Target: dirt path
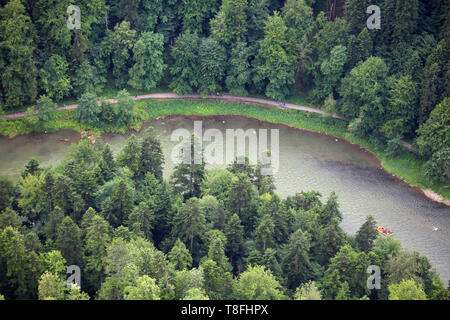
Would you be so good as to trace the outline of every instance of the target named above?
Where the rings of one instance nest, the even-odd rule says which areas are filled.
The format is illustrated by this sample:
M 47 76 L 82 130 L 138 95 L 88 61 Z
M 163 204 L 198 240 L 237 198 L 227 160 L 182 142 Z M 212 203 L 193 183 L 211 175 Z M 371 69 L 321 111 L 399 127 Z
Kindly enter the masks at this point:
M 314 108 L 292 104 L 287 103 L 283 105 L 282 103 L 268 99 L 248 97 L 225 94 L 223 95 L 210 95 L 205 99 L 238 102 L 244 102 L 253 103 L 272 106 L 281 109 L 293 109 L 324 115 L 328 114 L 322 110 Z M 181 96 L 175 93 L 159 93 L 139 95 L 132 97 L 136 100 L 159 99 L 157 100 L 180 99 L 203 99 L 199 94 L 181 95 Z M 26 112 L 19 112 L 17 113 L 8 114 L 4 116 L 10 119 L 22 117 L 26 115 Z M 71 105 L 60 106 L 54 109 L 56 110 L 71 109 L 77 108 L 77 104 L 69 104 Z M 416 151 L 411 144 L 401 140 L 402 145 L 410 151 L 416 152 Z M 349 122 L 349 119 L 345 117 L 334 114 L 332 114 L 331 117 Z M 108 99 L 109 102 L 116 103 L 117 99 Z M 38 110 L 33 113 L 37 114 Z
M 220 96 L 210 95 L 205 99 L 215 100 L 219 100 L 237 102 L 247 102 L 267 105 L 276 107 L 281 109 L 285 108 L 306 111 L 314 113 L 323 114 L 327 113 L 318 109 L 292 104 L 287 104 L 283 107 L 280 102 L 275 101 L 267 99 L 238 96 L 225 94 Z M 175 93 L 156 93 L 150 94 L 139 95 L 132 97 L 136 100 L 159 99 L 157 100 L 178 99 L 202 99 L 202 97 L 198 94 L 183 95 L 181 96 Z M 19 112 L 5 115 L 6 118 L 17 118 L 25 116 L 27 112 Z M 56 110 L 71 109 L 77 108 L 77 104 L 72 104 L 70 105 L 60 106 L 56 108 Z M 333 118 L 342 119 L 340 120 L 348 121 L 347 118 L 336 115 L 332 115 Z M 108 99 L 112 103 L 118 102 L 114 99 Z M 37 111 L 34 112 L 37 114 Z

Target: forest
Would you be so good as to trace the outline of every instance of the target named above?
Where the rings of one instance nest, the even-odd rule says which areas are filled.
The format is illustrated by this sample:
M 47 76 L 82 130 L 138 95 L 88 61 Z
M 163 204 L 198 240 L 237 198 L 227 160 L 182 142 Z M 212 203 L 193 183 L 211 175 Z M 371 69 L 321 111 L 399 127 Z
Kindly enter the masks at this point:
M 327 112 L 349 118 L 348 131 L 393 155 L 401 153 L 403 140 L 412 144 L 423 164 L 421 168 L 428 183 L 447 189 L 450 179 L 450 4 L 448 0 L 97 0 L 79 0 L 81 28 L 68 28 L 70 0 L 0 0 L 0 129 L 11 123 L 3 114 L 26 111 L 27 115 L 18 121 L 29 127 L 52 121 L 54 106 L 77 101 L 78 107 L 72 116 L 77 123 L 94 128 L 107 126 L 131 129 L 139 115 L 132 95 L 169 90 L 181 95 L 193 93 L 266 97 L 280 102 L 294 96 L 306 96 L 309 102 Z M 376 222 L 370 214 L 355 235 L 346 234 L 340 226 L 343 217 L 336 194 L 325 197 L 307 186 L 283 200 L 276 192 L 273 177 L 261 175 L 261 166 L 238 161 L 224 169 L 205 170 L 205 164 L 179 164 L 166 180 L 163 176 L 164 160 L 157 135 L 150 129 L 142 140 L 131 135 L 124 149 L 115 157 L 109 145 L 100 141 L 93 146 L 87 138 L 72 147 L 61 164 L 55 168 L 41 167 L 37 159 L 30 159 L 17 183 L 0 177 L 0 299 L 102 300 L 129 299 L 299 299 L 373 299 L 450 299 L 450 294 L 426 257 L 402 248 L 399 240 L 378 235 Z M 66 266 L 80 265 L 82 288 L 66 289 Z M 369 290 L 366 284 L 369 265 L 379 265 L 382 271 L 381 290 Z M 367 29 L 368 6 L 377 4 L 381 11 L 381 29 Z M 109 103 L 108 98 L 117 98 L 117 104 Z
M 126 89 L 130 92 L 147 92 L 164 88 L 180 94 L 198 92 L 204 95 L 225 92 L 240 95 L 262 95 L 280 102 L 292 95 L 306 94 L 309 100 L 331 113 L 336 113 L 351 119 L 348 130 L 351 134 L 363 137 L 393 155 L 400 153 L 402 139 L 412 143 L 425 163 L 422 168 L 429 184 L 448 185 L 450 173 L 449 95 L 450 85 L 450 3 L 445 0 L 370 0 L 315 0 L 228 0 L 218 1 L 158 0 L 78 1 L 82 26 L 78 29 L 67 28 L 69 0 L 46 1 L 4 0 L 0 2 L 0 113 L 28 110 L 30 123 L 49 120 L 45 114 L 57 103 L 76 100 L 81 103 L 115 97 L 119 91 Z M 382 14 L 380 29 L 367 29 L 369 15 L 365 12 L 370 5 L 378 5 Z M 114 115 L 114 110 L 104 107 L 103 120 L 110 124 L 116 118 L 126 125 L 131 116 Z M 85 117 L 88 124 L 95 123 L 99 109 L 92 107 Z M 32 119 L 34 109 L 41 110 L 40 119 Z
M 42 168 L 36 159 L 30 159 L 16 185 L 4 178 L 0 179 L 0 290 L 3 299 L 80 300 L 94 299 L 107 300 L 169 300 L 178 299 L 193 300 L 226 299 L 253 300 L 258 299 L 337 300 L 368 299 L 450 299 L 450 294 L 426 257 L 402 248 L 400 242 L 394 238 L 379 235 L 375 219 L 369 214 L 355 235 L 346 234 L 339 225 L 343 218 L 336 195 L 333 191 L 325 200 L 317 191 L 302 191 L 283 199 L 276 193 L 272 175 L 261 175 L 261 163 L 253 167 L 247 159 L 237 159 L 225 169 L 205 170 L 205 162 L 196 163 L 195 158 L 204 154 L 193 135 L 183 148 L 191 148 L 191 159 L 178 164 L 166 181 L 163 176 L 164 159 L 159 141 L 150 126 L 142 139 L 130 136 L 124 148 L 114 157 L 108 143 L 91 144 L 87 138 L 72 146 L 61 164 L 54 168 Z M 78 265 L 81 270 L 81 290 L 74 283 L 70 290 L 66 286 L 66 269 L 68 265 Z M 372 265 L 379 266 L 382 273 L 380 289 L 369 291 L 367 268 Z

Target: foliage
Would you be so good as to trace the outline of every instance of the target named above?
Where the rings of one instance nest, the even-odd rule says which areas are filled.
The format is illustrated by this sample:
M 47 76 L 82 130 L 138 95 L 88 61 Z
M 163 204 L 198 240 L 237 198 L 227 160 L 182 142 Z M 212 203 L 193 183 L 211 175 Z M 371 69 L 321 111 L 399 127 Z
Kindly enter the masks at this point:
M 155 282 L 155 280 L 146 275 L 144 275 L 136 279 L 136 284 L 132 286 L 125 287 L 125 293 L 124 300 L 159 300 L 159 289 Z
M 263 266 L 250 266 L 246 271 L 242 273 L 237 281 L 233 286 L 234 295 L 237 299 L 246 300 L 281 300 L 285 298 L 281 290 L 281 286 L 272 274 L 270 270 L 266 270 Z
M 265 90 L 266 97 L 277 100 L 282 100 L 287 96 L 290 91 L 289 86 L 294 83 L 294 79 L 295 71 L 293 67 L 295 63 L 295 58 L 289 50 L 289 42 L 287 28 L 282 18 L 277 11 L 273 16 L 269 17 L 265 25 L 264 34 L 264 39 L 261 41 L 258 53 L 256 57 L 256 74 L 254 80 L 257 83 L 261 83 Z
M 135 63 L 129 71 L 130 77 L 128 84 L 135 89 L 143 89 L 148 90 L 155 87 L 161 78 L 166 67 L 163 58 L 163 35 L 151 32 L 145 32 L 140 35 L 139 40 L 135 42 L 133 49 L 133 59 Z
M 40 277 L 39 283 L 39 300 L 64 300 L 65 282 L 59 277 L 47 271 Z
M 378 234 L 376 222 L 373 217 L 369 215 L 359 229 L 356 234 L 355 240 L 360 250 L 366 252 L 366 253 L 372 250 L 374 245 L 374 240 L 377 238 Z
M 34 41 L 35 33 L 35 27 L 23 4 L 18 0 L 8 1 L 0 10 L 0 44 L 1 52 L 0 57 L 1 90 L 2 102 L 8 107 L 15 107 L 24 105 L 34 100 L 37 94 L 37 69 L 35 56 L 36 44 Z
M 37 106 L 38 114 L 39 121 L 48 121 L 52 118 L 50 112 L 54 109 L 56 105 L 55 104 L 50 97 L 45 96 L 47 95 L 42 95 L 37 102 Z
M 388 289 L 390 293 L 389 296 L 389 300 L 427 300 L 426 295 L 421 286 L 421 285 L 417 286 L 414 281 L 415 280 L 409 279 L 411 280 L 404 280 L 397 284 L 393 284 L 389 285 Z
M 227 73 L 225 81 L 226 87 L 230 93 L 238 95 L 247 95 L 248 93 L 247 89 L 251 84 L 253 71 L 250 64 L 251 50 L 246 44 L 245 42 L 239 42 L 232 48 L 228 62 L 229 66 L 226 73 Z
M 308 282 L 301 285 L 297 288 L 294 296 L 295 300 L 321 300 L 321 296 L 320 292 L 313 281 Z
M 169 261 L 173 264 L 175 269 L 178 270 L 182 270 L 187 269 L 192 266 L 192 257 L 185 245 L 182 241 L 178 238 L 169 254 L 168 255 Z
M 70 79 L 67 73 L 68 69 L 68 64 L 63 57 L 55 54 L 50 57 L 46 62 L 40 72 L 41 86 L 47 93 L 50 98 L 60 101 L 64 97 L 68 95 L 70 90 L 72 89 L 72 85 L 70 83 Z
M 98 120 L 98 116 L 100 112 L 100 109 L 97 103 L 96 96 L 92 93 L 87 92 L 82 95 L 79 100 L 77 109 L 75 110 L 75 114 L 74 116 L 76 121 L 80 123 L 85 123 L 91 125 L 97 124 Z
M 387 67 L 385 63 L 381 58 L 375 57 L 371 57 L 350 71 L 350 72 L 342 81 L 340 92 L 342 100 L 341 112 L 352 119 L 357 118 L 361 119 L 361 127 L 363 132 L 367 133 L 378 128 L 384 123 L 386 103 L 386 83 Z
M 197 33 L 192 33 L 188 31 L 180 35 L 175 41 L 171 49 L 171 55 L 175 62 L 170 69 L 171 74 L 175 76 L 170 84 L 170 86 L 177 94 L 187 94 L 192 93 L 192 88 L 198 85 L 197 75 L 198 53 L 200 39 Z
M 218 41 L 212 38 L 201 39 L 198 50 L 198 59 L 197 74 L 196 78 L 198 83 L 198 88 L 201 95 L 205 96 L 212 92 L 215 93 L 222 91 L 222 85 L 225 74 L 226 60 L 226 53 L 224 48 L 220 45 Z
M 449 128 L 450 124 L 450 98 L 446 98 L 433 109 L 428 120 L 418 129 L 419 137 L 416 142 L 422 155 L 430 155 L 450 145 L 450 132 Z

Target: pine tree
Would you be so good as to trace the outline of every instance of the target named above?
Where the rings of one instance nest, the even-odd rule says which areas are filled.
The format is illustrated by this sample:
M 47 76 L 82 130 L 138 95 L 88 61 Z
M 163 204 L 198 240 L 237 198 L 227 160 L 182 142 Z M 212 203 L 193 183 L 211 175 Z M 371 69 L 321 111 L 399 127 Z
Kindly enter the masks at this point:
M 139 183 L 136 196 L 136 202 L 149 201 L 153 204 L 154 216 L 154 224 L 155 228 L 153 228 L 152 233 L 153 239 L 155 244 L 159 244 L 162 240 L 170 234 L 171 225 L 175 209 L 173 203 L 173 198 L 175 198 L 166 182 L 156 179 L 152 173 L 147 173 L 144 179 Z
M 79 98 L 83 93 L 88 92 L 98 94 L 103 91 L 102 90 L 105 84 L 106 80 L 100 73 L 98 69 L 87 60 L 85 60 L 78 65 L 72 78 L 72 82 L 73 90 L 75 97 Z
M 178 238 L 168 255 L 169 260 L 174 266 L 176 270 L 186 270 L 192 266 L 192 257 L 185 245 L 182 241 Z
M 226 224 L 224 229 L 224 233 L 227 239 L 226 250 L 227 250 L 227 254 L 230 258 L 230 262 L 236 266 L 236 260 L 238 260 L 242 252 L 244 241 L 244 229 L 239 218 L 238 214 L 233 214 L 229 219 Z
M 377 229 L 376 222 L 373 217 L 370 215 L 366 217 L 366 221 L 362 224 L 359 230 L 357 231 L 355 240 L 359 248 L 366 253 L 373 249 L 374 244 L 374 240 L 377 238 L 378 234 Z
M 230 191 L 228 199 L 226 206 L 230 212 L 237 214 L 241 220 L 246 234 L 252 231 L 255 225 L 255 215 L 257 211 L 257 202 L 258 192 L 249 179 L 246 174 L 241 173 L 237 175 L 237 180 L 233 182 Z
M 110 222 L 113 227 L 116 227 L 123 224 L 127 220 L 133 209 L 133 198 L 132 191 L 123 178 L 121 179 L 115 188 L 111 196 L 112 213 Z
M 255 166 L 253 178 L 253 182 L 257 188 L 259 192 L 260 196 L 266 193 L 273 193 L 276 188 L 274 182 L 274 178 L 272 174 L 267 174 L 263 175 L 262 172 L 263 166 L 259 160 L 256 166 Z
M 333 218 L 337 219 L 340 223 L 343 219 L 342 213 L 340 212 L 339 207 L 338 198 L 335 192 L 333 192 L 335 191 L 331 192 L 325 204 L 319 214 L 320 216 L 320 221 L 321 225 L 326 225 L 330 223 L 334 223 Z
M 100 173 L 99 173 L 102 181 L 104 182 L 108 181 L 112 179 L 116 170 L 116 167 L 113 155 L 109 144 L 108 143 L 103 146 L 101 153 L 101 158 L 98 163 L 99 169 L 100 169 Z
M 249 158 L 245 156 L 246 157 L 236 157 L 231 164 L 228 165 L 227 170 L 236 175 L 242 173 L 246 174 L 249 179 L 253 181 L 255 174 L 255 169 L 250 163 Z
M 199 197 L 201 192 L 200 188 L 205 175 L 205 164 L 203 156 L 203 150 L 201 150 L 197 136 L 192 135 L 189 143 L 184 146 L 183 155 L 181 156 L 180 163 L 176 165 L 171 177 L 171 184 L 173 187 L 175 193 L 183 195 L 184 199 L 188 199 L 192 197 Z
M 157 179 L 163 179 L 163 171 L 162 167 L 164 163 L 164 158 L 161 147 L 160 142 L 156 137 L 153 128 L 148 128 L 140 145 L 139 173 L 139 177 L 142 179 L 149 172 L 153 174 Z
M 275 225 L 272 218 L 269 214 L 265 214 L 265 215 L 261 217 L 259 222 L 255 230 L 255 237 L 256 243 L 258 243 L 263 253 L 267 249 L 265 248 L 271 247 L 274 243 L 274 233 Z
M 308 274 L 310 266 L 309 250 L 311 245 L 310 242 L 310 238 L 309 233 L 303 232 L 299 229 L 291 235 L 285 249 L 282 266 L 283 271 L 286 277 L 289 288 L 294 289 L 301 283 L 305 282 L 308 278 Z
M 40 164 L 38 160 L 36 158 L 32 157 L 25 166 L 25 170 L 23 171 L 21 175 L 24 178 L 29 174 L 33 175 L 38 174 L 43 170 L 39 167 Z
M 138 176 L 139 168 L 139 161 L 140 147 L 136 137 L 133 133 L 128 139 L 126 144 L 119 154 L 117 158 L 117 164 L 122 167 L 128 167 L 135 176 L 136 177 Z
M 221 231 L 217 230 L 210 230 L 206 235 L 206 239 L 209 244 L 208 249 L 208 253 L 207 257 L 216 263 L 217 266 L 221 268 L 224 272 L 228 272 L 232 269 L 227 257 L 225 254 L 225 247 L 227 240 L 225 235 Z
M 418 19 L 419 0 L 396 0 L 395 3 L 394 15 L 393 16 L 395 23 L 392 24 L 393 29 L 392 32 L 393 41 L 393 45 L 396 45 L 402 42 L 406 43 L 411 40 L 411 36 L 415 33 L 417 27 Z
M 0 231 L 0 260 L 2 264 L 2 271 L 0 274 L 0 290 L 8 297 L 15 299 L 26 299 L 35 298 L 37 290 L 37 280 L 35 276 L 38 272 L 37 267 L 37 262 L 33 257 L 33 252 L 28 251 L 25 245 L 25 237 L 20 233 L 18 229 L 9 226 Z M 35 292 L 30 292 L 31 288 Z
M 64 213 L 57 205 L 50 213 L 48 222 L 45 225 L 45 234 L 48 240 L 56 241 L 57 237 L 58 230 L 64 218 Z
M 87 272 L 86 277 L 88 284 L 89 290 L 85 290 L 94 293 L 99 289 L 99 284 L 103 283 L 103 259 L 106 255 L 106 249 L 110 242 L 110 226 L 106 220 L 98 214 L 94 214 L 91 219 L 86 228 L 86 233 L 84 241 L 84 249 L 86 260 L 86 268 Z
M 11 181 L 5 177 L 0 177 L 0 212 L 4 212 L 2 211 L 7 208 L 11 203 L 13 194 L 13 185 Z
M 195 197 L 194 197 L 187 200 L 185 204 L 178 211 L 174 218 L 174 223 L 172 231 L 174 237 L 178 238 L 184 242 L 195 259 L 198 257 L 199 251 L 199 244 L 202 239 L 205 228 L 205 215 L 199 204 L 199 200 Z
M 391 87 L 389 91 L 388 100 L 389 105 L 387 118 L 389 119 L 384 125 L 381 130 L 390 138 L 393 138 L 397 136 L 410 136 L 414 134 L 414 131 L 417 126 L 419 116 L 418 93 L 418 84 L 412 81 L 411 76 L 407 75 L 408 76 L 403 76 L 397 79 Z
M 355 34 L 359 34 L 363 28 L 366 28 L 366 23 L 368 16 L 366 13 L 367 8 L 372 4 L 369 0 L 349 0 L 345 2 L 344 15 L 345 20 L 348 21 L 351 33 Z
M 66 216 L 62 221 L 60 226 L 58 228 L 57 234 L 56 243 L 58 250 L 60 250 L 62 255 L 66 260 L 69 265 L 75 264 L 76 265 L 82 265 L 82 251 L 81 232 L 78 226 L 74 222 L 71 218 Z
M 155 227 L 154 222 L 155 216 L 153 203 L 150 201 L 140 202 L 133 210 L 128 218 L 127 224 L 134 233 L 142 235 L 145 239 L 152 240 L 152 231 Z

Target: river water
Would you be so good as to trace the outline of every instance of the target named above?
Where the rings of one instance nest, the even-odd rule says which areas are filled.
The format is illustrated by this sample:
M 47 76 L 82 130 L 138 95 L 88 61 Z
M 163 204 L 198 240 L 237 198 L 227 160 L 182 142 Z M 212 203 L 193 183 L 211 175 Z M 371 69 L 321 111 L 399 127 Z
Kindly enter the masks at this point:
M 318 190 L 323 196 L 323 201 L 334 190 L 338 196 L 341 210 L 344 217 L 342 228 L 349 233 L 355 233 L 368 215 L 374 216 L 378 224 L 392 230 L 395 238 L 399 239 L 404 247 L 427 256 L 440 275 L 445 284 L 450 280 L 450 208 L 430 201 L 414 190 L 379 168 L 378 162 L 371 154 L 356 146 L 330 136 L 302 131 L 286 127 L 238 117 L 223 116 L 210 118 L 195 118 L 202 121 L 203 132 L 209 128 L 216 128 L 225 134 L 225 129 L 253 129 L 258 132 L 263 128 L 271 130 L 279 129 L 279 170 L 274 174 L 277 191 L 283 198 L 301 191 Z M 43 166 L 58 164 L 70 144 L 79 140 L 79 135 L 71 131 L 63 130 L 55 133 L 25 135 L 10 139 L 0 136 L 0 176 L 6 176 L 13 180 L 17 180 L 24 165 L 32 156 L 36 157 Z M 168 178 L 175 164 L 171 160 L 171 153 L 177 142 L 171 140 L 170 136 L 175 129 L 185 128 L 193 132 L 194 118 L 170 117 L 165 119 L 151 120 L 145 124 L 154 127 L 161 143 L 165 157 L 164 177 Z M 102 141 L 109 142 L 114 153 L 120 152 L 130 134 L 103 135 Z M 206 168 L 226 166 L 224 165 L 213 165 Z M 68 138 L 69 142 L 60 141 Z

